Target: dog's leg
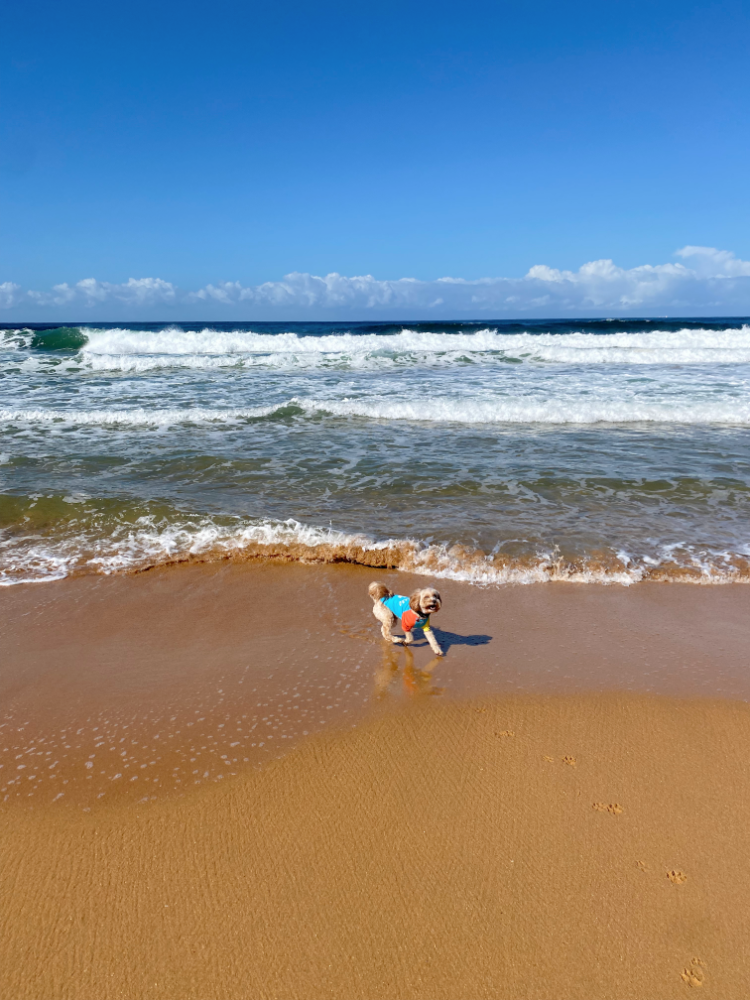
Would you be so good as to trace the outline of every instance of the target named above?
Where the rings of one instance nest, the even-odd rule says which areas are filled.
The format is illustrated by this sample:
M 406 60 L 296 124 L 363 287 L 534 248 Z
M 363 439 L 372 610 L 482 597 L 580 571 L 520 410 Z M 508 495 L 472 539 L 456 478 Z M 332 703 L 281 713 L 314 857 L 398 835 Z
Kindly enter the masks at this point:
M 392 635 L 392 629 L 396 622 L 396 617 L 389 609 L 385 607 L 381 601 L 376 601 L 373 606 L 373 614 L 381 623 L 381 633 L 384 639 L 395 644 L 402 644 L 403 640 L 400 638 Z
M 423 632 L 427 640 L 436 656 L 442 657 L 444 654 L 431 628 Z

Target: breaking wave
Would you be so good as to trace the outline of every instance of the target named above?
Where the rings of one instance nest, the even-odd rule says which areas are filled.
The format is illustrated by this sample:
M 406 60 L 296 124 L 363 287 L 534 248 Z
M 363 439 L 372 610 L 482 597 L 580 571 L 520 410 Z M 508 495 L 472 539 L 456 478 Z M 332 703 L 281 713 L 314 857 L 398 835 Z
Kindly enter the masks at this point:
M 613 425 L 658 424 L 750 426 L 750 398 L 742 399 L 651 401 L 642 399 L 570 398 L 535 398 L 531 396 L 488 398 L 442 398 L 433 396 L 427 399 L 347 398 L 336 400 L 321 400 L 293 397 L 276 405 L 226 408 L 187 407 L 74 410 L 70 409 L 18 409 L 0 408 L 0 425 L 52 425 L 120 427 L 226 424 L 263 419 L 315 415 L 383 421 L 405 421 L 438 424 L 470 424 Z
M 147 515 L 131 522 L 110 526 L 108 531 L 70 523 L 67 537 L 11 534 L 0 541 L 0 585 L 43 582 L 81 575 L 143 572 L 156 567 L 188 563 L 241 562 L 264 560 L 318 564 L 345 563 L 486 585 L 556 582 L 630 585 L 641 581 L 682 582 L 701 584 L 750 583 L 750 549 L 744 553 L 716 552 L 684 544 L 663 545 L 650 554 L 633 555 L 624 551 L 604 550 L 579 557 L 567 557 L 558 551 L 530 551 L 524 555 L 490 554 L 458 544 L 433 544 L 411 539 L 378 539 L 305 525 L 293 519 L 283 521 L 261 520 L 249 523 L 219 524 L 207 517 L 170 523 Z
M 740 327 L 720 330 L 704 328 L 634 332 L 505 333 L 489 328 L 471 332 L 445 333 L 405 328 L 397 333 L 332 333 L 320 335 L 302 335 L 293 332 L 263 333 L 244 330 L 225 331 L 213 329 L 187 330 L 176 327 L 148 331 L 123 328 L 104 329 L 65 327 L 43 331 L 21 330 L 5 331 L 4 345 L 44 352 L 77 351 L 77 362 L 95 371 L 144 371 L 168 367 L 207 368 L 231 366 L 260 366 L 276 368 L 344 367 L 361 368 L 413 364 L 462 364 L 491 360 L 514 362 L 545 362 L 563 365 L 598 364 L 680 365 L 750 363 L 750 325 Z
M 227 423 L 242 420 L 258 419 L 272 415 L 286 415 L 287 411 L 302 413 L 301 408 L 292 401 L 276 406 L 217 409 L 196 407 L 174 408 L 150 408 L 136 407 L 129 409 L 78 410 L 54 409 L 10 409 L 0 408 L 0 424 L 22 425 L 49 424 L 61 424 L 73 426 L 152 426 L 166 427 L 181 424 Z

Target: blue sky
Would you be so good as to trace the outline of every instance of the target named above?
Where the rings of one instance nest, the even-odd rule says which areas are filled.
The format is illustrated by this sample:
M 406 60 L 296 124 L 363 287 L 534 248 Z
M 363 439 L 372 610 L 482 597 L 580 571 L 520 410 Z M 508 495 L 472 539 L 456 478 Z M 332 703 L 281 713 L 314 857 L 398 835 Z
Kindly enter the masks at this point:
M 537 265 L 575 274 L 585 262 L 612 259 L 621 272 L 645 265 L 691 267 L 698 258 L 673 256 L 683 246 L 713 248 L 734 254 L 734 271 L 709 274 L 705 294 L 682 294 L 639 301 L 620 297 L 621 310 L 657 310 L 750 311 L 750 186 L 747 179 L 750 148 L 750 8 L 747 3 L 667 2 L 381 2 L 376 5 L 236 2 L 20 3 L 5 4 L 0 52 L 0 284 L 7 289 L 0 319 L 125 315 L 294 318 L 325 308 L 366 313 L 386 308 L 362 299 L 324 306 L 309 296 L 261 303 L 257 293 L 202 294 L 199 290 L 282 285 L 284 274 L 372 276 L 381 284 L 411 277 L 426 287 L 439 278 L 519 280 Z M 471 310 L 472 301 L 434 306 L 439 296 L 428 289 L 413 308 Z M 574 298 L 556 308 L 594 313 L 609 301 Z M 53 285 L 75 289 L 82 279 L 95 279 L 97 292 L 54 293 Z M 163 282 L 130 294 L 128 279 Z

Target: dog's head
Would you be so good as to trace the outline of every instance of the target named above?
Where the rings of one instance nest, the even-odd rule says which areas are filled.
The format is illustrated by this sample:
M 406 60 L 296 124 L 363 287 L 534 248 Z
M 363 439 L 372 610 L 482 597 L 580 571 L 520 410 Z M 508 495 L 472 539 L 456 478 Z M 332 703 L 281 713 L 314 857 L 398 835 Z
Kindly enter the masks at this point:
M 440 610 L 442 602 L 440 595 L 434 588 L 425 588 L 414 592 L 410 595 L 409 604 L 411 610 L 422 617 L 435 613 Z

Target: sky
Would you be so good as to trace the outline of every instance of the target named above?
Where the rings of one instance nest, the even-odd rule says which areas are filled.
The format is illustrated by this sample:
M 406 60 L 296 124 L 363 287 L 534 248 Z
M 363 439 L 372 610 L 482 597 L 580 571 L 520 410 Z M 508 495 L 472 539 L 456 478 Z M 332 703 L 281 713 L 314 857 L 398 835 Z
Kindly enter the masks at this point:
M 750 313 L 750 6 L 745 2 L 503 2 L 297 3 L 276 4 L 225 0 L 112 4 L 6 0 L 0 43 L 0 322 L 63 320 L 269 319 L 559 315 L 738 315 Z

